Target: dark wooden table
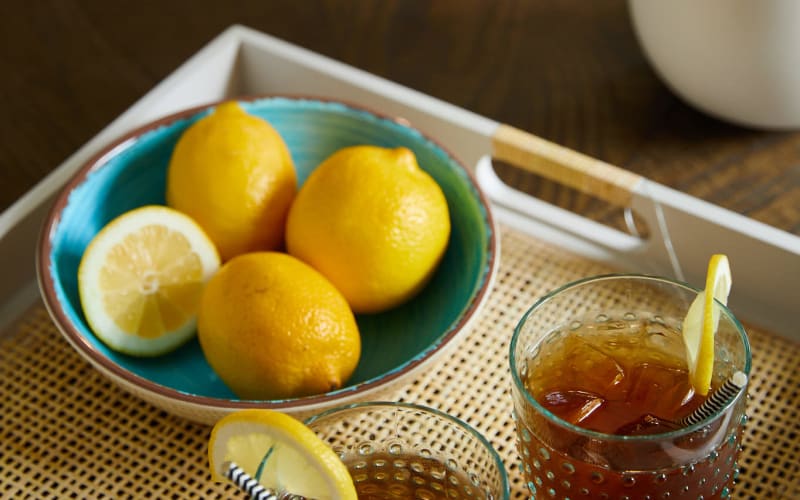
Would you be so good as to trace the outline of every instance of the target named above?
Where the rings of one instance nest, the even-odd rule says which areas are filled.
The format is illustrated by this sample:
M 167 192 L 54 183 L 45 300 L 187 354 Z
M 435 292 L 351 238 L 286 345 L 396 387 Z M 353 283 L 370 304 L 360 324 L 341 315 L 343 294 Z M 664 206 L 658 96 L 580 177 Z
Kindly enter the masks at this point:
M 509 124 L 789 232 L 800 235 L 800 131 L 760 131 L 730 125 L 703 114 L 686 105 L 666 88 L 646 62 L 632 30 L 625 0 L 50 0 L 0 0 L 0 214 L 126 109 L 219 33 L 234 23 L 246 25 L 504 123 Z M 499 165 L 501 177 L 549 201 L 618 226 L 619 210 L 538 178 Z M 777 405 L 774 411 L 786 417 L 793 408 L 790 400 L 784 411 Z
M 29 2 L 5 1 L 0 4 L 0 210 L 4 210 L 106 125 L 217 34 L 233 23 L 244 24 L 502 122 L 512 125 L 795 234 L 800 234 L 800 132 L 755 131 L 726 124 L 695 111 L 668 91 L 646 62 L 635 38 L 624 0 L 494 0 L 398 1 L 352 0 L 246 1 L 174 0 L 168 1 L 36 0 Z M 532 177 L 502 168 L 501 176 L 555 203 L 603 218 L 607 210 L 590 200 Z

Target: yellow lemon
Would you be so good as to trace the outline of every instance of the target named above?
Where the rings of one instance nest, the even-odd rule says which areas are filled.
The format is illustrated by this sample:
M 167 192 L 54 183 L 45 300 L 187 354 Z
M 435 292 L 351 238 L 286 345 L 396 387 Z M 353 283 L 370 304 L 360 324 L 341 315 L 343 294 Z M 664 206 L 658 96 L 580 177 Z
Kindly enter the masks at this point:
M 172 209 L 160 206 L 146 206 L 125 213 L 107 224 L 91 241 L 82 257 L 78 272 L 79 292 L 82 309 L 91 328 L 100 339 L 115 350 L 135 355 L 145 356 L 161 354 L 175 348 L 193 336 L 195 332 L 196 315 L 204 285 L 219 268 L 220 260 L 213 244 L 199 226 L 187 216 Z
M 434 272 L 446 249 L 450 233 L 450 221 L 447 203 L 441 188 L 432 177 L 420 168 L 412 151 L 406 148 L 392 149 L 361 145 L 339 150 L 324 161 L 313 171 L 299 191 L 289 213 L 286 238 L 288 252 L 306 262 L 326 276 L 342 293 L 356 313 L 373 313 L 387 310 L 409 299 L 422 289 Z
M 335 452 L 310 429 L 300 422 L 289 416 L 275 411 L 254 409 L 235 412 L 224 417 L 214 425 L 211 432 L 208 449 L 209 466 L 213 481 L 223 481 L 229 465 L 233 463 L 260 484 L 279 494 L 286 493 L 322 500 L 353 500 L 357 498 L 355 487 L 348 471 Z
M 713 304 L 715 299 L 726 306 L 732 283 L 731 273 L 727 256 L 720 254 L 716 254 L 711 257 L 708 265 L 705 289 L 699 293 L 691 305 L 683 322 L 682 335 L 685 347 L 690 378 L 690 382 L 697 393 L 705 396 L 710 389 L 714 362 L 714 341 L 719 319 L 720 309 Z
M 223 381 L 241 398 L 260 400 L 282 399 L 322 393 L 340 388 L 352 374 L 359 360 L 361 347 L 359 331 L 353 314 L 344 298 L 324 276 L 292 256 L 276 252 L 254 252 L 240 255 L 225 263 L 205 287 L 198 317 L 198 337 L 206 359 Z
M 296 175 L 290 153 L 279 133 L 265 120 L 247 113 L 235 102 L 227 102 L 220 105 L 209 115 L 196 122 L 184 132 L 175 147 L 168 168 L 166 198 L 169 205 L 189 215 L 201 225 L 215 243 L 223 260 L 248 251 L 279 249 L 283 244 L 286 215 L 296 192 Z

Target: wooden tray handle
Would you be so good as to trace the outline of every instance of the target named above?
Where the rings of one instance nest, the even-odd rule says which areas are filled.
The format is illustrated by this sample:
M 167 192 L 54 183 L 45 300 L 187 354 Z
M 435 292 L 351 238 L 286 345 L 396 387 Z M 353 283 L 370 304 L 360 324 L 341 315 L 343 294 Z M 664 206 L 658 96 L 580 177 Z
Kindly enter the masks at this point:
M 492 138 L 493 158 L 500 160 L 573 188 L 619 206 L 629 206 L 634 188 L 642 181 L 641 176 L 538 137 L 508 125 L 500 124 Z

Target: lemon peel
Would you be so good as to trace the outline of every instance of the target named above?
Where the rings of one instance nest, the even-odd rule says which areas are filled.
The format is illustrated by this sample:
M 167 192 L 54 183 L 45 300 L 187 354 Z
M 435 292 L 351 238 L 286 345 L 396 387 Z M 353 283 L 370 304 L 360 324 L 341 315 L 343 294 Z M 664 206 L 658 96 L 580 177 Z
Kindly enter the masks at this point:
M 166 200 L 168 205 L 192 217 L 207 233 L 217 247 L 223 262 L 245 252 L 280 249 L 283 245 L 286 217 L 297 190 L 297 178 L 292 157 L 280 133 L 265 119 L 249 113 L 237 101 L 228 101 L 217 106 L 212 113 L 195 122 L 183 132 L 174 149 L 167 168 Z
M 276 411 L 263 409 L 239 410 L 225 416 L 213 426 L 209 440 L 208 455 L 210 471 L 214 481 L 224 481 L 225 468 L 233 461 L 245 472 L 264 486 L 278 492 L 285 492 L 321 500 L 355 500 L 357 496 L 354 484 L 346 467 L 334 451 L 307 426 L 290 416 Z
M 682 329 L 691 385 L 698 394 L 707 395 L 710 389 L 714 360 L 714 340 L 719 321 L 720 309 L 714 304 L 715 300 L 726 306 L 731 287 L 732 279 L 728 258 L 723 254 L 715 254 L 710 258 L 707 271 L 705 289 L 699 293 L 690 306 L 684 319 Z
M 406 147 L 389 148 L 367 145 L 357 145 L 340 149 L 324 160 L 310 175 L 300 189 L 289 213 L 286 230 L 286 243 L 288 252 L 312 266 L 328 278 L 344 295 L 354 312 L 369 314 L 383 312 L 409 300 L 422 290 L 432 277 L 447 249 L 451 231 L 451 220 L 446 196 L 436 180 L 418 164 L 415 153 Z
M 251 400 L 269 400 L 309 396 L 339 389 L 347 382 L 357 367 L 361 354 L 361 340 L 357 322 L 344 297 L 323 275 L 298 259 L 281 252 L 253 252 L 237 256 L 225 263 L 205 287 L 198 314 L 197 329 L 200 346 L 211 367 L 239 398 Z

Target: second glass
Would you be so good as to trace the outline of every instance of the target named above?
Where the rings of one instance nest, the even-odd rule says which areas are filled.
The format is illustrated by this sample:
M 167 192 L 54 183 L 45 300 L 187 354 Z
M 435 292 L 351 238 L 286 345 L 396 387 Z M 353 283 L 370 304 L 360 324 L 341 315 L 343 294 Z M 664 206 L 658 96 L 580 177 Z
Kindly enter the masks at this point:
M 745 419 L 746 389 L 716 413 L 695 425 L 683 426 L 678 422 L 703 402 L 689 385 L 680 325 L 698 290 L 670 280 L 640 275 L 611 275 L 582 280 L 565 286 L 543 297 L 523 316 L 512 337 L 510 355 L 514 412 L 523 471 L 532 498 L 695 499 L 729 498 L 737 472 L 736 461 Z M 738 370 L 749 376 L 751 358 L 748 340 L 744 330 L 728 309 L 716 302 L 722 313 L 715 341 L 715 358 L 712 391 Z
M 306 425 L 331 446 L 346 465 L 353 479 L 360 500 L 444 499 L 475 498 L 505 500 L 509 499 L 509 486 L 504 465 L 494 448 L 480 433 L 458 419 L 434 409 L 412 404 L 388 402 L 359 403 L 330 410 L 307 420 Z

